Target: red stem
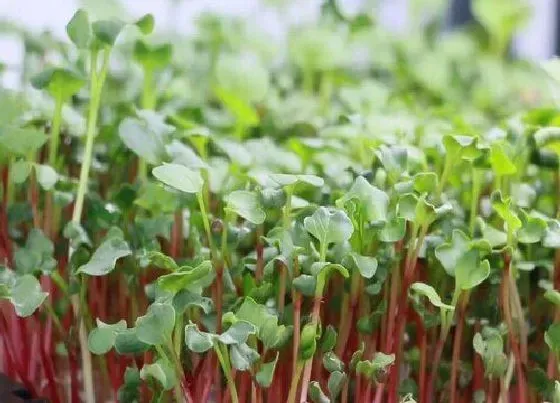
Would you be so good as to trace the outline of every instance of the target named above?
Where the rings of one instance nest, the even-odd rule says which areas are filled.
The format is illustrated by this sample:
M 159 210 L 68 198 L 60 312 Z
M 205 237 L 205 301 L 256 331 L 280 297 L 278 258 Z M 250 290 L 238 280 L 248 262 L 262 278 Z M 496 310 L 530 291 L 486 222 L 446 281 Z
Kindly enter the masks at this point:
M 482 359 L 479 354 L 474 353 L 473 362 L 473 393 L 479 390 L 484 390 L 484 368 Z M 475 333 L 481 332 L 481 325 L 479 320 L 477 319 L 475 323 L 474 328 Z
M 301 327 L 300 319 L 301 313 L 301 296 L 293 286 L 292 289 L 293 311 L 293 332 L 292 355 L 292 377 L 295 376 L 297 363 L 298 359 L 298 353 L 300 337 Z M 293 270 L 294 274 L 294 278 L 299 276 L 299 261 L 296 255 L 294 259 L 294 265 Z
M 309 385 L 311 378 L 312 362 L 307 361 L 304 368 L 303 377 L 301 386 L 300 403 L 305 403 L 307 400 L 307 394 Z M 322 298 L 321 296 L 315 296 L 313 303 L 313 308 L 311 316 L 311 324 L 317 325 L 319 322 L 320 310 L 321 306 Z
M 457 399 L 456 392 L 457 394 L 457 377 L 460 361 L 462 338 L 465 320 L 464 319 L 469 296 L 463 295 L 459 302 L 459 308 L 458 312 L 457 323 L 454 334 L 452 358 L 451 377 L 451 385 L 450 389 L 451 397 L 451 403 L 456 403 Z
M 501 297 L 502 312 L 509 330 L 509 335 L 510 347 L 515 358 L 517 381 L 517 385 L 518 403 L 527 403 L 527 388 L 519 342 L 517 336 L 513 323 L 510 307 L 510 300 L 509 279 L 511 268 L 511 257 L 506 253 L 504 253 L 504 267 L 501 286 Z
M 58 393 L 56 381 L 55 371 L 53 363 L 52 357 L 49 357 L 46 350 L 46 346 L 42 343 L 40 343 L 40 352 L 41 362 L 47 379 L 47 383 L 49 390 L 49 396 L 53 403 L 57 403 L 61 402 Z M 47 327 L 45 326 L 43 334 L 47 333 Z
M 432 368 L 426 386 L 427 387 L 426 394 L 425 402 L 433 402 L 435 382 L 437 378 L 437 374 L 441 358 L 445 344 L 446 334 L 442 334 L 438 339 L 432 363 Z
M 416 314 L 417 319 L 418 333 L 418 347 L 420 352 L 419 371 L 419 376 L 418 380 L 419 388 L 419 396 L 421 397 L 425 396 L 426 390 L 426 374 L 427 352 L 427 333 L 421 318 Z
M 170 255 L 175 258 L 181 256 L 182 251 L 183 229 L 183 218 L 181 209 L 177 209 L 174 214 L 174 221 L 172 227 Z
M 287 278 L 287 268 L 283 264 L 279 274 L 278 300 L 278 314 L 281 319 L 284 311 L 285 303 L 286 288 Z
M 30 183 L 28 192 L 28 196 L 31 204 L 33 224 L 34 228 L 38 229 L 41 228 L 41 223 L 38 204 L 39 204 L 39 194 L 38 190 L 36 177 L 33 170 L 30 175 Z
M 256 235 L 256 247 L 255 245 L 256 253 L 256 265 L 255 274 L 257 285 L 260 285 L 263 279 L 264 275 L 264 246 L 261 238 L 263 235 L 263 225 L 261 224 L 257 226 Z
M 70 348 L 68 353 L 69 353 L 70 375 L 71 403 L 80 403 L 80 398 L 79 393 L 80 389 L 80 384 L 77 376 L 79 371 L 75 348 Z

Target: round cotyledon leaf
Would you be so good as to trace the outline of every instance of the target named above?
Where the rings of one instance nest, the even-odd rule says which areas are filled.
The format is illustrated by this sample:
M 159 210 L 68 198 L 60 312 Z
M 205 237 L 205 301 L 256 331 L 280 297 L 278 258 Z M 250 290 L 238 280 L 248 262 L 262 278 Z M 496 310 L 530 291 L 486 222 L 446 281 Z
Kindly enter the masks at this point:
M 178 164 L 166 163 L 154 168 L 152 171 L 154 177 L 166 185 L 179 191 L 186 193 L 198 193 L 202 190 L 203 180 L 199 172 Z

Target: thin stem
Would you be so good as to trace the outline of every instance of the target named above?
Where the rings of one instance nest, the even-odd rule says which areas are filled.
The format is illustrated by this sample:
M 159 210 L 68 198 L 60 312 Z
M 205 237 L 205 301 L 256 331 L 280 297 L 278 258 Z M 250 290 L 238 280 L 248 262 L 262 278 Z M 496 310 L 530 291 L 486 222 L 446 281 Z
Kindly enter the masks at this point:
M 11 173 L 16 162 L 16 157 L 12 156 L 9 161 L 9 165 L 8 174 L 6 175 L 7 179 L 5 202 L 6 207 L 14 202 L 15 198 L 15 182 L 12 180 L 10 178 Z
M 50 132 L 50 136 L 48 154 L 48 164 L 54 168 L 56 168 L 56 159 L 57 157 L 60 138 L 60 133 L 62 118 L 62 110 L 64 102 L 61 97 L 55 97 L 55 106 L 51 128 Z
M 208 244 L 210 248 L 212 256 L 212 261 L 218 258 L 217 252 L 216 248 L 214 244 L 211 229 L 203 196 L 199 191 L 196 195 L 199 206 L 200 211 L 203 219 L 203 225 L 206 233 Z
M 465 318 L 465 314 L 469 298 L 469 294 L 463 294 L 460 298 L 458 315 L 456 328 L 453 340 L 452 365 L 451 368 L 451 403 L 455 403 L 457 400 L 456 392 L 457 388 L 457 377 L 460 361 L 462 338 Z
M 48 151 L 48 164 L 56 170 L 57 164 L 57 158 L 60 136 L 60 132 L 62 116 L 63 99 L 60 97 L 55 97 L 55 107 L 50 134 L 50 139 Z M 55 215 L 53 211 L 54 207 L 54 200 L 53 191 L 48 191 L 45 197 L 44 222 L 44 230 L 46 235 L 52 239 L 54 238 Z
M 523 403 L 527 401 L 526 379 L 523 367 L 523 363 L 521 354 L 517 332 L 514 327 L 511 309 L 510 281 L 509 277 L 511 276 L 511 257 L 506 253 L 504 256 L 504 267 L 501 288 L 501 294 L 502 312 L 509 331 L 510 347 L 512 355 L 515 359 L 515 363 L 517 380 L 518 391 L 517 392 L 520 403 Z
M 63 326 L 55 312 L 49 299 L 47 298 L 46 298 L 42 306 L 44 307 L 47 313 L 52 320 L 57 330 L 62 338 L 65 334 L 65 331 Z
M 144 72 L 143 90 L 142 94 L 141 105 L 142 108 L 148 110 L 154 109 L 155 105 L 155 100 L 153 88 L 153 71 L 150 69 L 145 69 Z M 138 163 L 138 176 L 141 181 L 145 181 L 147 177 L 147 163 L 143 158 L 139 158 Z
M 86 137 L 86 142 L 80 174 L 78 189 L 72 217 L 72 221 L 76 223 L 80 223 L 82 213 L 85 195 L 88 185 L 89 173 L 92 161 L 94 141 L 103 85 L 105 80 L 109 65 L 110 53 L 110 48 L 107 48 L 104 53 L 103 63 L 98 76 L 97 69 L 97 52 L 92 52 L 91 63 L 91 101 L 89 107 Z
M 309 385 L 311 378 L 311 372 L 313 364 L 313 357 L 311 357 L 305 361 L 301 391 L 300 398 L 300 403 L 305 403 L 307 400 L 307 393 Z M 312 314 L 311 315 L 311 324 L 317 326 L 319 323 L 320 309 L 322 297 L 322 293 L 318 294 L 316 290 L 316 294 L 314 298 Z
M 94 139 L 97 125 L 97 119 L 100 105 L 102 88 L 108 71 L 110 55 L 110 48 L 105 48 L 102 66 L 98 76 L 97 67 L 97 63 L 98 51 L 93 51 L 91 55 L 90 76 L 90 83 L 91 99 L 89 107 L 84 155 L 81 167 L 78 189 L 72 217 L 73 223 L 80 223 L 81 219 L 85 195 L 88 185 L 89 173 L 92 161 Z M 80 302 L 78 294 L 74 294 L 71 299 L 72 305 L 76 318 L 79 323 L 79 342 L 80 344 L 82 371 L 86 403 L 95 403 L 95 397 L 93 385 L 93 376 L 91 359 L 91 355 L 87 346 L 87 330 L 83 313 L 84 307 L 80 307 Z M 69 258 L 73 252 L 70 247 L 69 252 Z
M 310 96 L 313 95 L 315 85 L 314 78 L 315 80 L 314 73 L 312 70 L 307 69 L 303 71 L 303 89 L 306 94 Z
M 471 236 L 474 236 L 475 227 L 476 219 L 478 212 L 479 199 L 480 195 L 481 187 L 481 172 L 473 166 L 472 169 L 472 176 L 471 199 L 470 212 L 469 229 Z
M 232 403 L 239 403 L 236 387 L 235 381 L 232 376 L 231 369 L 228 361 L 229 359 L 227 351 L 227 347 L 220 344 L 213 347 L 224 372 L 230 393 Z
M 284 230 L 287 231 L 290 229 L 291 225 L 291 209 L 292 203 L 293 187 L 291 186 L 286 186 L 285 189 L 286 197 L 286 201 L 283 210 L 283 222 L 282 220 Z
M 256 258 L 257 258 L 256 262 L 255 277 L 257 285 L 260 285 L 263 279 L 264 275 L 264 246 L 262 240 L 264 233 L 264 228 L 263 224 L 259 224 L 256 229 Z
M 328 246 L 327 242 L 321 242 L 320 245 L 320 259 L 318 259 L 322 262 L 325 262 L 326 260 L 327 246 Z
M 436 195 L 439 200 L 439 196 L 440 197 L 447 180 L 449 174 L 452 167 L 453 167 L 454 161 L 449 155 L 446 155 L 444 166 L 443 170 L 440 176 L 440 180 L 436 191 Z
M 433 402 L 435 382 L 437 378 L 437 374 L 439 367 L 443 350 L 449 329 L 447 325 L 441 329 L 440 338 L 439 336 L 438 340 L 432 363 L 432 369 L 426 385 L 427 389 L 426 394 L 426 402 Z
M 300 331 L 301 323 L 300 325 L 301 307 L 301 296 L 293 286 L 292 289 L 293 311 L 293 339 L 292 360 L 293 364 L 292 373 L 292 377 L 295 377 L 297 372 L 298 354 L 300 335 Z M 293 272 L 294 278 L 298 276 L 300 271 L 299 266 L 299 261 L 297 255 L 294 258 L 294 263 Z
M 339 328 L 339 335 L 337 339 L 336 354 L 341 358 L 346 348 L 348 339 L 352 325 L 353 315 L 358 301 L 359 291 L 361 288 L 361 276 L 358 270 L 353 270 L 351 277 L 350 293 L 345 292 L 343 298 L 341 306 Z
M 304 363 L 303 361 L 298 361 L 296 365 L 295 372 L 292 378 L 291 384 L 287 401 L 287 403 L 295 403 L 296 399 L 297 391 L 298 386 L 301 375 L 303 369 Z

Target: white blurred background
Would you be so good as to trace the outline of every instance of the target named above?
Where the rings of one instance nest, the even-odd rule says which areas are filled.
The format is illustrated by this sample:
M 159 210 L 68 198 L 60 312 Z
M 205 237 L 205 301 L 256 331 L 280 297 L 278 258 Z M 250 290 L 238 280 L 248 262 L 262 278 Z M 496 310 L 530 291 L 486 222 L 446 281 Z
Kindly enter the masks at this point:
M 193 31 L 193 22 L 203 11 L 209 11 L 246 17 L 270 34 L 282 36 L 285 31 L 286 24 L 295 24 L 313 19 L 318 15 L 321 0 L 296 0 L 288 1 L 289 5 L 281 6 L 287 0 L 0 0 L 0 20 L 7 20 L 22 24 L 37 32 L 48 30 L 60 37 L 64 36 L 65 25 L 78 7 L 85 6 L 90 12 L 98 17 L 104 17 L 117 15 L 125 20 L 127 16 L 134 17 L 150 12 L 156 17 L 156 29 L 173 29 L 179 32 L 189 33 Z M 557 9 L 560 0 L 531 0 L 534 8 L 531 21 L 516 39 L 514 47 L 517 54 L 522 57 L 538 60 L 547 59 L 555 53 L 556 43 L 556 27 L 558 16 Z M 370 7 L 377 7 L 383 23 L 396 30 L 406 30 L 408 14 L 408 0 L 338 0 L 339 7 L 351 14 Z M 23 49 L 18 41 L 8 38 L 0 38 L 0 63 L 11 64 L 20 60 Z M 4 80 L 10 80 L 9 74 Z

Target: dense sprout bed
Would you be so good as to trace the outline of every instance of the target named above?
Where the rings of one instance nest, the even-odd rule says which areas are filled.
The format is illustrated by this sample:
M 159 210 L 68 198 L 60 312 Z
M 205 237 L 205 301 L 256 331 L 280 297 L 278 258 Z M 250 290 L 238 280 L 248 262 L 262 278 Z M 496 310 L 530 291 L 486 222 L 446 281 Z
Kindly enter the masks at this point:
M 543 67 L 509 57 L 511 36 L 529 14 L 522 0 L 477 0 L 472 7 L 478 22 L 457 31 L 442 33 L 441 8 L 423 8 L 405 36 L 389 33 L 369 14 L 344 15 L 332 0 L 324 3 L 319 23 L 292 28 L 284 41 L 276 42 L 244 21 L 208 15 L 199 20 L 196 34 L 187 38 L 155 31 L 151 14 L 136 20 L 97 20 L 81 9 L 67 24 L 65 41 L 34 33 L 3 23 L 2 30 L 20 36 L 25 43 L 21 90 L 0 90 L 0 159 L 2 201 L 0 211 L 0 369 L 35 395 L 48 397 L 52 402 L 297 402 L 513 402 L 560 401 L 558 358 L 560 351 L 560 169 L 560 113 L 554 99 L 559 90 L 560 65 L 554 60 Z

